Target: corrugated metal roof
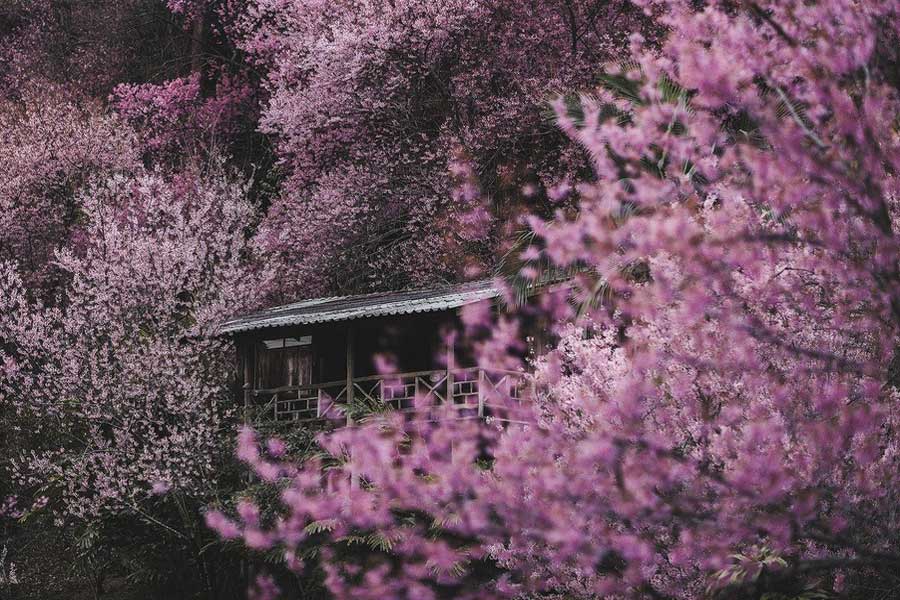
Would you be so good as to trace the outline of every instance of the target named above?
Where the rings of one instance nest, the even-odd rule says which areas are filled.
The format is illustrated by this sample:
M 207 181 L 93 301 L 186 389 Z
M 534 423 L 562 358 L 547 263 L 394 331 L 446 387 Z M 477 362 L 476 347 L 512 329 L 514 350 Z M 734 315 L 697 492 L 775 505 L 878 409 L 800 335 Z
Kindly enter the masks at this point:
M 301 301 L 234 318 L 224 323 L 220 329 L 220 334 L 231 334 L 265 328 L 342 321 L 360 318 L 448 310 L 481 301 L 498 297 L 502 292 L 492 279 L 430 289 L 380 293 L 352 296 L 320 298 Z

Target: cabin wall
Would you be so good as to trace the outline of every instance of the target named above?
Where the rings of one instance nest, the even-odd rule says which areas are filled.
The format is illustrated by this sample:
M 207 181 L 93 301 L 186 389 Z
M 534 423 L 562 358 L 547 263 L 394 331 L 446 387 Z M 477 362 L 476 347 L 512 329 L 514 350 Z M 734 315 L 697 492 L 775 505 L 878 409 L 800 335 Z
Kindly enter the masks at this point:
M 442 313 L 429 313 L 377 318 L 356 322 L 356 363 L 355 374 L 359 377 L 378 373 L 373 358 L 379 355 L 389 359 L 395 365 L 392 371 L 401 372 L 421 371 L 445 367 L 442 330 L 457 321 L 455 313 L 449 311 Z
M 377 374 L 374 356 L 381 355 L 388 359 L 394 372 L 408 372 L 429 370 L 446 366 L 442 332 L 449 326 L 459 324 L 455 310 L 439 312 L 360 319 L 343 322 L 294 327 L 272 328 L 239 334 L 235 338 L 238 355 L 239 388 L 243 390 L 248 382 L 253 389 L 260 376 L 261 364 L 265 364 L 262 355 L 265 340 L 311 336 L 310 348 L 312 355 L 311 369 L 312 383 L 340 381 L 346 378 L 346 353 L 348 330 L 354 328 L 354 378 Z

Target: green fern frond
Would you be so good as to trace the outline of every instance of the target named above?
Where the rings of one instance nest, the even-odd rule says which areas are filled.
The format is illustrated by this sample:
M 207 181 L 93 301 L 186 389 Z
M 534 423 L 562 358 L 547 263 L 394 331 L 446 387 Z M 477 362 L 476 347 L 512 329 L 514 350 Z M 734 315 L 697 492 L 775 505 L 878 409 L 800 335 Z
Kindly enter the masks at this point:
M 442 516 L 434 517 L 431 527 L 432 530 L 438 530 L 461 524 L 462 520 L 459 514 L 452 513 Z
M 366 537 L 368 545 L 374 549 L 384 552 L 390 552 L 394 546 L 394 541 L 387 536 L 379 532 L 375 532 Z
M 606 70 L 602 71 L 598 77 L 598 82 L 601 88 L 610 92 L 618 99 L 625 100 L 635 105 L 643 105 L 644 101 L 640 95 L 640 88 L 643 82 L 643 73 L 639 79 L 628 78 L 627 74 L 634 72 L 641 72 L 640 66 L 635 61 L 626 61 L 619 64 L 616 69 L 616 73 L 611 73 Z
M 333 531 L 337 526 L 339 522 L 335 519 L 327 519 L 310 522 L 304 529 L 304 532 L 311 535 Z

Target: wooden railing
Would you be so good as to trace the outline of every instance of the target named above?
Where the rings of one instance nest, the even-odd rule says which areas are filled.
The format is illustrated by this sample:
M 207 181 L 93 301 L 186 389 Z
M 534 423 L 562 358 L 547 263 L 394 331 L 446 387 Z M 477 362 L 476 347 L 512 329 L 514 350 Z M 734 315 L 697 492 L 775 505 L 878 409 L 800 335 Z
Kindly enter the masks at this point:
M 384 409 L 431 414 L 441 418 L 493 418 L 513 421 L 518 420 L 523 404 L 531 397 L 529 384 L 524 373 L 491 368 L 448 369 L 360 377 L 352 380 L 352 393 L 353 403 L 375 412 Z M 250 420 L 257 424 L 268 422 L 309 422 L 347 419 L 347 382 L 342 380 L 315 384 L 265 389 L 245 390 L 245 406 Z

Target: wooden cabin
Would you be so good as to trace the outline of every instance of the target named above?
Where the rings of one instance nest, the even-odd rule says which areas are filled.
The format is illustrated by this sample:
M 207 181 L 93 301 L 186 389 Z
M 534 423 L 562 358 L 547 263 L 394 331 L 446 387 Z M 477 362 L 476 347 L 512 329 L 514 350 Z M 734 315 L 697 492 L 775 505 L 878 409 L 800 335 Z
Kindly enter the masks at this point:
M 245 415 L 256 423 L 348 420 L 347 403 L 364 402 L 376 407 L 385 405 L 400 411 L 420 411 L 425 407 L 448 409 L 456 418 L 482 418 L 510 414 L 505 409 L 527 397 L 524 373 L 478 366 L 460 349 L 447 346 L 445 333 L 458 326 L 461 307 L 483 302 L 496 306 L 502 290 L 492 281 L 481 281 L 429 289 L 306 300 L 235 318 L 223 324 L 221 334 L 232 336 L 238 351 L 240 386 Z M 376 364 L 378 357 L 386 357 L 391 367 Z

